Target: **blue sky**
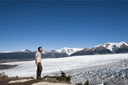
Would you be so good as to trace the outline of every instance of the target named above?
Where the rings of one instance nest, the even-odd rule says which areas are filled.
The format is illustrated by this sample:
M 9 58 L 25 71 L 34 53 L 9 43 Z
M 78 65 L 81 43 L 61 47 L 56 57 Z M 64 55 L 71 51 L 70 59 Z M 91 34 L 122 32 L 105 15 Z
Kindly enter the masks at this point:
M 0 51 L 17 51 L 25 49 L 36 50 L 40 46 L 42 46 L 44 50 L 50 50 L 57 49 L 65 47 L 73 48 L 79 48 L 92 47 L 98 44 L 102 44 L 108 42 L 119 42 L 123 41 L 127 43 L 128 43 L 128 1 L 36 1 L 28 2 L 30 1 L 21 2 L 17 2 L 13 1 L 9 2 L 0 1 Z

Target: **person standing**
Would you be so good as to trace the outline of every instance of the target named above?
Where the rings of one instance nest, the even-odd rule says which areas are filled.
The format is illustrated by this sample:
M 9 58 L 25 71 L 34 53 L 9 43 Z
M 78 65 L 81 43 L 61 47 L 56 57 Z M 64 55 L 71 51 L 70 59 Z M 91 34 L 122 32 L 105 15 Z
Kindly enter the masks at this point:
M 35 55 L 35 60 L 37 67 L 37 78 L 35 79 L 41 79 L 41 73 L 43 68 L 41 64 L 41 57 L 42 47 L 38 47 L 38 50 Z

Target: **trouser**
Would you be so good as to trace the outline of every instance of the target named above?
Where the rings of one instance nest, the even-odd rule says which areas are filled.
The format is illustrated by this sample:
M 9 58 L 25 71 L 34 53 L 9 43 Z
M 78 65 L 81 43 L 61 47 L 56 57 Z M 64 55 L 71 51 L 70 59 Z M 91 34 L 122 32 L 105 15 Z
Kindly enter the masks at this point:
M 41 63 L 39 62 L 37 66 L 37 79 L 40 78 L 41 78 L 41 73 L 43 68 L 42 67 Z

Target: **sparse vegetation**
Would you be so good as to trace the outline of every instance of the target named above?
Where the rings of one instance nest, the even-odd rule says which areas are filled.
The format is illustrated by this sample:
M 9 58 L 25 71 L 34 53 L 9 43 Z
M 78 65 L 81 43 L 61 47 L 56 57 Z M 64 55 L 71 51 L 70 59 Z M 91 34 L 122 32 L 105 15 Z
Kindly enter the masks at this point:
M 48 77 L 53 78 L 55 78 L 60 81 L 64 81 L 70 83 L 71 83 L 71 76 L 70 75 L 66 76 L 66 75 L 61 69 L 60 72 L 61 70 L 61 74 L 60 77 L 57 73 L 55 76 L 45 76 L 44 79 Z M 75 85 L 89 85 L 89 80 L 87 78 L 87 81 L 83 84 L 81 83 L 83 82 L 75 83 Z
M 56 78 L 56 80 L 63 81 L 68 82 L 66 83 L 71 83 L 71 76 L 70 75 L 66 76 L 66 75 L 61 69 L 60 72 L 61 70 L 61 75 L 60 76 L 56 74 L 55 76 L 46 76 L 42 79 L 49 78 Z M 3 79 L 8 78 L 8 75 L 5 74 L 5 72 L 1 72 L 3 73 L 0 73 L 0 79 Z M 84 85 L 89 85 L 89 81 L 87 80 Z M 76 83 L 75 85 L 82 85 L 81 81 L 80 83 Z M 17 76 L 17 74 L 15 78 L 20 78 Z M 29 78 L 33 78 L 33 79 L 35 78 L 31 77 Z
M 82 83 L 80 82 L 78 83 L 74 84 L 76 85 L 82 85 Z
M 0 79 L 4 79 L 9 77 L 4 73 L 6 72 L 2 72 L 1 74 L 0 72 Z
M 66 74 L 61 70 L 60 69 L 61 73 L 61 76 L 56 75 L 56 79 L 60 81 L 65 81 L 69 83 L 70 83 L 71 79 L 71 76 L 70 75 L 66 76 Z
M 20 78 L 17 76 L 16 74 L 16 78 Z
M 85 85 L 89 85 L 89 80 L 87 78 L 87 81 L 83 84 Z M 82 83 L 80 82 L 78 83 L 74 84 L 76 85 L 82 85 Z
M 89 85 L 89 81 L 88 78 L 84 85 Z

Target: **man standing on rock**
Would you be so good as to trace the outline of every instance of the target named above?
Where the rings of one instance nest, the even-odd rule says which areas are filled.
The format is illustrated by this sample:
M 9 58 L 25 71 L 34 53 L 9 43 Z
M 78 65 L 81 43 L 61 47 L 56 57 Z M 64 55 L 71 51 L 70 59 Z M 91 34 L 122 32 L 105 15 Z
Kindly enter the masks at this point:
M 39 47 L 38 50 L 35 55 L 35 59 L 37 67 L 37 79 L 41 79 L 42 66 L 41 63 L 41 57 L 42 47 Z

